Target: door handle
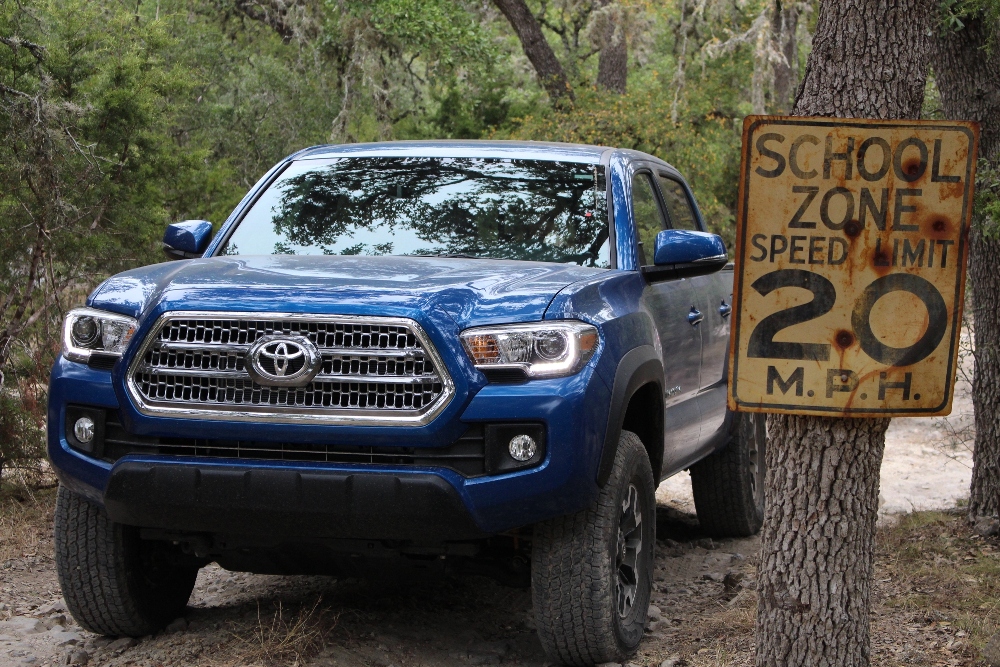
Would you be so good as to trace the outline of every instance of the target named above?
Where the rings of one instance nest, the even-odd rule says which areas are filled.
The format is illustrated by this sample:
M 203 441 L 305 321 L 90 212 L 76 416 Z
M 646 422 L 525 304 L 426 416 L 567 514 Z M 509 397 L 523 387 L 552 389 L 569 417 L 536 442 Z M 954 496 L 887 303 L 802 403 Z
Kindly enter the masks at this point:
M 702 322 L 704 318 L 703 314 L 693 306 L 687 316 L 688 322 L 693 326 L 695 326 Z
M 725 318 L 731 314 L 732 310 L 732 306 L 724 301 L 726 300 L 722 300 L 721 305 L 718 310 L 721 317 Z

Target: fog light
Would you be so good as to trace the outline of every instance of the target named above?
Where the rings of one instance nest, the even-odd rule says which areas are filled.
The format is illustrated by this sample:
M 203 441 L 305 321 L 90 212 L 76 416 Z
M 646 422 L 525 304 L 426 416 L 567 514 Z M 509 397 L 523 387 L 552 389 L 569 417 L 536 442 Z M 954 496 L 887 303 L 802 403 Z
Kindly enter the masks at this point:
M 95 424 L 91 418 L 84 416 L 76 421 L 74 425 L 74 434 L 79 443 L 88 444 L 93 441 L 95 433 Z
M 537 446 L 535 441 L 532 437 L 522 434 L 512 438 L 509 443 L 509 452 L 512 458 L 518 461 L 522 462 L 530 460 L 537 453 Z

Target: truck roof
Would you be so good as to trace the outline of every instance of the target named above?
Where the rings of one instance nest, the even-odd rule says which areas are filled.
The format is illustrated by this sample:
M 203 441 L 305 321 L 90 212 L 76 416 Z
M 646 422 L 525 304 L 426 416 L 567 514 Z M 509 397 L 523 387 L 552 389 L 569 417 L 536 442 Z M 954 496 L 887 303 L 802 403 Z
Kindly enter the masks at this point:
M 391 141 L 383 142 L 317 146 L 306 149 L 292 156 L 291 159 L 308 159 L 342 157 L 403 156 L 426 157 L 499 157 L 503 158 L 553 160 L 594 164 L 599 164 L 604 153 L 613 149 L 603 146 L 550 142 L 491 140 L 438 140 L 434 141 Z

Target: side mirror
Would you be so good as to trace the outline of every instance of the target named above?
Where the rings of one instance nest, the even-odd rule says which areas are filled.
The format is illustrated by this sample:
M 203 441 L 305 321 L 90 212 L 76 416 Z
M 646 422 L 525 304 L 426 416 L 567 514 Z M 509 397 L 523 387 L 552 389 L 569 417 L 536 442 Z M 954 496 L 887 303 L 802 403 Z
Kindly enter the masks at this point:
M 208 246 L 212 235 L 212 223 L 204 220 L 189 220 L 172 224 L 167 227 L 163 239 L 163 251 L 170 260 L 200 258 Z
M 684 230 L 665 230 L 658 233 L 655 243 L 654 258 L 654 265 L 641 267 L 642 274 L 649 282 L 653 281 L 697 276 L 716 272 L 724 267 L 729 261 L 724 243 L 718 235 L 703 232 Z

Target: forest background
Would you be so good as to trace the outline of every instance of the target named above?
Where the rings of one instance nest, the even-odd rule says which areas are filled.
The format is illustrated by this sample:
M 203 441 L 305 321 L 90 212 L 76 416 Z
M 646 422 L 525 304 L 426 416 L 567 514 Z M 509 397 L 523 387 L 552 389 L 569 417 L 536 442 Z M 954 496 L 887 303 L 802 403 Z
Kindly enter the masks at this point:
M 43 456 L 47 377 L 60 345 L 61 316 L 106 277 L 121 270 L 163 260 L 159 242 L 166 224 L 183 219 L 208 219 L 218 228 L 249 188 L 279 159 L 308 145 L 395 139 L 529 139 L 591 143 L 640 149 L 668 160 L 686 175 L 712 230 L 733 241 L 742 118 L 751 113 L 787 113 L 809 52 L 819 1 L 717 0 L 299 0 L 0 0 L 0 317 L 0 477 L 30 483 Z M 509 13 L 526 6 L 558 61 L 559 77 L 542 78 Z M 940 116 L 933 76 L 928 78 L 924 117 Z M 944 0 L 940 29 L 949 29 L 957 0 Z

